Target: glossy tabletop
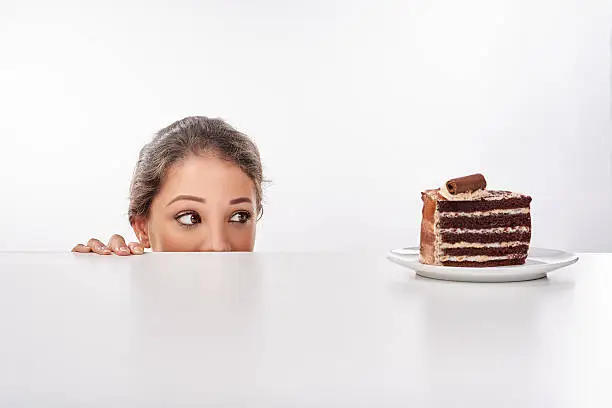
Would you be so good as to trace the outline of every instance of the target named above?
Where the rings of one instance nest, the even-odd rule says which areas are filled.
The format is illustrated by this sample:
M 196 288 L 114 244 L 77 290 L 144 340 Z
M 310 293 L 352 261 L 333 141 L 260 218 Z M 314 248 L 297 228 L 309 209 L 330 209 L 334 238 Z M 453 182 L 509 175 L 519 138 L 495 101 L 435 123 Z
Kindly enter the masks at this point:
M 0 253 L 0 406 L 107 407 L 310 407 L 315 406 L 360 407 L 611 407 L 612 401 L 612 254 L 580 254 L 579 263 L 550 274 L 547 279 L 518 283 L 488 284 L 455 283 L 416 277 L 414 273 L 386 259 L 386 253 L 354 253 L 148 254 L 132 257 L 63 253 Z

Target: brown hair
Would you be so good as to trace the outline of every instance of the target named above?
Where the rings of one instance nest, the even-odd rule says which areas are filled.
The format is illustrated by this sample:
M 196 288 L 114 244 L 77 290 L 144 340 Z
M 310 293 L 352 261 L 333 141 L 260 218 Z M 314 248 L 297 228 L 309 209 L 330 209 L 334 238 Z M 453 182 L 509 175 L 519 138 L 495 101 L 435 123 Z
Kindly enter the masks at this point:
M 131 225 L 135 216 L 147 216 L 152 202 L 158 191 L 169 168 L 190 154 L 204 154 L 209 153 L 216 154 L 240 167 L 243 171 L 254 183 L 256 192 L 256 207 L 260 217 L 262 213 L 262 192 L 263 174 L 259 151 L 255 144 L 244 134 L 238 131 L 221 119 L 213 119 L 202 116 L 190 116 L 175 122 L 158 132 L 151 141 L 141 149 L 130 186 L 130 201 L 128 214 Z

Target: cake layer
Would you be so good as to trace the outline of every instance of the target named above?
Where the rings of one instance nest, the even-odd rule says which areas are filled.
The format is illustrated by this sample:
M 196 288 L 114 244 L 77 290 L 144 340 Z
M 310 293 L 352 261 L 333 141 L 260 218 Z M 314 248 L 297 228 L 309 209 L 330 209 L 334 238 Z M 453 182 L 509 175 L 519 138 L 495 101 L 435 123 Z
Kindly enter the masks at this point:
M 526 255 L 529 248 L 529 243 L 522 243 L 516 246 L 496 247 L 463 247 L 447 248 L 443 249 L 442 256 L 482 256 L 480 255 L 489 256 L 502 256 L 516 254 Z
M 464 201 L 439 200 L 437 201 L 439 213 L 448 212 L 466 212 L 487 211 L 499 209 L 505 209 L 528 208 L 532 198 L 528 196 L 520 196 L 518 197 L 490 200 L 485 199 Z
M 437 227 L 441 229 L 454 228 L 468 228 L 472 229 L 487 228 L 511 227 L 520 226 L 531 226 L 531 219 L 530 214 L 515 214 L 511 215 L 495 215 L 479 217 L 466 217 L 462 216 L 448 217 L 440 217 Z
M 528 228 L 526 231 L 521 231 L 498 233 L 459 232 L 459 233 L 442 231 L 440 234 L 441 240 L 444 243 L 471 242 L 486 243 L 520 241 L 529 242 L 531 237 L 531 232 Z M 477 230 L 467 230 L 470 231 L 479 231 Z
M 494 260 L 483 262 L 475 262 L 465 261 L 461 262 L 451 261 L 442 262 L 442 265 L 446 266 L 463 267 L 493 267 L 500 266 L 521 265 L 525 263 L 525 258 L 517 258 L 513 259 Z

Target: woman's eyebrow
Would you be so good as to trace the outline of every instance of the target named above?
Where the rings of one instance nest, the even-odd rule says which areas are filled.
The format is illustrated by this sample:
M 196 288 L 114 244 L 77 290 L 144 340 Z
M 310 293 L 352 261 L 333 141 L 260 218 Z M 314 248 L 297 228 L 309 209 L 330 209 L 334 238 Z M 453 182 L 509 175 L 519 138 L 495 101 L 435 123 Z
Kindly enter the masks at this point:
M 241 197 L 237 198 L 230 200 L 229 204 L 232 205 L 238 204 L 241 203 L 252 203 L 252 200 L 248 197 Z
M 166 207 L 170 206 L 173 203 L 177 201 L 186 200 L 193 201 L 201 203 L 205 203 L 206 201 L 204 198 L 196 196 L 190 195 L 178 195 L 169 202 Z

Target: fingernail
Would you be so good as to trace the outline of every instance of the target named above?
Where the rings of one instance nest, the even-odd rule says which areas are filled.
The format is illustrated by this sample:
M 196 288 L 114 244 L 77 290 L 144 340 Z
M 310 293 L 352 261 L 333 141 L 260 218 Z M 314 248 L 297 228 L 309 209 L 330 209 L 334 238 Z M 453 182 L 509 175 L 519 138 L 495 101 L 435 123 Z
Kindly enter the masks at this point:
M 105 247 L 99 247 L 98 249 L 103 252 L 105 253 L 109 253 L 111 252 L 109 248 Z
M 134 253 L 138 254 L 142 254 L 144 251 L 142 247 L 136 246 L 134 248 Z
M 129 248 L 124 246 L 122 247 L 121 248 L 120 246 L 119 251 L 124 252 L 129 252 Z

